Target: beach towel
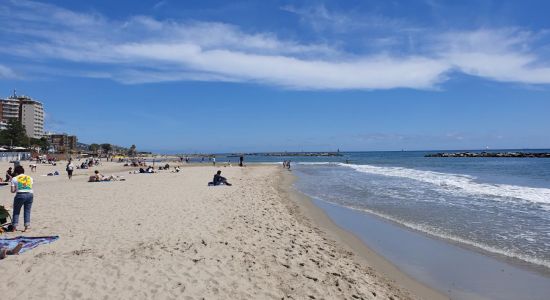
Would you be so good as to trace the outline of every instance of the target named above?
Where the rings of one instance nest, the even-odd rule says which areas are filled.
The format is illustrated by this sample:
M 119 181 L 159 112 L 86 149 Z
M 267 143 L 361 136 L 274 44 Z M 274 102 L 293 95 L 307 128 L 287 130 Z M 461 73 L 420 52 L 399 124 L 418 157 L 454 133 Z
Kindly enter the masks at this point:
M 56 236 L 35 237 L 31 237 L 17 236 L 19 237 L 12 238 L 0 239 L 0 248 L 12 249 L 20 243 L 24 243 L 23 247 L 19 253 L 23 253 L 29 250 L 31 250 L 42 244 L 48 244 L 55 241 L 60 237 Z

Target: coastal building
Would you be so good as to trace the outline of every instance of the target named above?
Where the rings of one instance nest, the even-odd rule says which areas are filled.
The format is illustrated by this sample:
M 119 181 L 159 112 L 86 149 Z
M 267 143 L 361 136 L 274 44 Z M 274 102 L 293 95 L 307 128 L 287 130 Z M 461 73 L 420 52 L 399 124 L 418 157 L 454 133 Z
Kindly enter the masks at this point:
M 38 139 L 44 136 L 44 111 L 42 103 L 27 96 L 21 95 L 17 95 L 14 90 L 14 94 L 5 99 L 0 99 L 0 121 L 5 123 L 11 119 L 18 119 L 24 126 L 28 137 Z
M 38 139 L 44 135 L 44 113 L 43 106 L 40 102 L 30 99 L 25 99 L 21 101 L 20 114 L 20 120 L 25 127 L 27 136 Z
M 18 100 L 10 98 L 6 98 L 8 99 L 0 99 L 0 120 L 6 122 L 11 119 L 19 119 L 20 106 L 20 102 Z
M 77 137 L 73 135 L 69 135 L 65 133 L 47 133 L 46 136 L 49 142 L 55 153 L 67 153 L 67 152 L 71 153 L 77 151 L 77 141 L 78 143 Z

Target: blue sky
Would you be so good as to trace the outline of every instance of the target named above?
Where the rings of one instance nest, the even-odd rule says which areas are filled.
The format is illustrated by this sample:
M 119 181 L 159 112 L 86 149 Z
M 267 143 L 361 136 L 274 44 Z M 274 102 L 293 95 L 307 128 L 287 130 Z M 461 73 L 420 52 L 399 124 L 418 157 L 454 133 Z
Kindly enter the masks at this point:
M 550 24 L 548 1 L 260 1 L 65 1 L 2 0 L 0 6 L 0 95 L 8 96 L 14 88 L 45 103 L 47 129 L 76 134 L 82 142 L 108 142 L 125 146 L 135 144 L 142 150 L 204 152 L 247 151 L 382 150 L 512 148 L 549 148 L 550 144 Z

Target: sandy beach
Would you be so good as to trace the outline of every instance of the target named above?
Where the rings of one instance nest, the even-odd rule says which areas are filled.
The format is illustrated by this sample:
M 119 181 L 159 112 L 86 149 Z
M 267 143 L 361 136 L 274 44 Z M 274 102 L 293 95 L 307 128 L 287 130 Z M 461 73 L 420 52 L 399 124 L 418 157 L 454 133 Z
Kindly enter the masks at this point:
M 116 174 L 123 175 L 127 181 L 88 184 L 87 177 L 95 170 L 76 170 L 72 181 L 67 180 L 62 162 L 56 167 L 39 165 L 36 173 L 28 173 L 35 178 L 31 233 L 7 233 L 1 237 L 60 235 L 60 240 L 19 255 L 10 256 L 0 262 L 4 280 L 0 281 L 0 291 L 5 299 L 292 299 L 405 299 L 420 298 L 411 283 L 405 288 L 375 270 L 381 262 L 371 264 L 354 249 L 316 225 L 304 210 L 307 205 L 298 203 L 289 196 L 292 177 L 277 166 L 251 166 L 244 168 L 232 167 L 194 166 L 184 167 L 180 173 L 128 174 L 129 169 L 115 163 L 106 163 L 97 168 L 105 175 Z M 207 183 L 219 168 L 234 186 L 207 187 Z M 1 203 L 11 209 L 12 197 L 7 187 L 1 187 Z M 62 171 L 62 176 L 40 176 L 55 169 Z

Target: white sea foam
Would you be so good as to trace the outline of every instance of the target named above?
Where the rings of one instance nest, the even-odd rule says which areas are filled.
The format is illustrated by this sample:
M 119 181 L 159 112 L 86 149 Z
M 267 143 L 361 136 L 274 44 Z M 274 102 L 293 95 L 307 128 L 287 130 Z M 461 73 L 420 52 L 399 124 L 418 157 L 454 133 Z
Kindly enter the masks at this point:
M 487 251 L 487 252 L 514 258 L 533 264 L 543 266 L 550 269 L 550 261 L 527 255 L 511 250 L 507 250 L 462 238 L 455 235 L 449 234 L 439 229 L 428 226 L 407 222 L 400 219 L 365 208 L 352 207 L 328 201 L 309 195 L 309 196 L 321 201 L 348 208 L 353 210 L 366 212 L 391 221 L 406 227 L 429 235 L 463 244 Z
M 512 185 L 502 184 L 491 184 L 475 182 L 476 177 L 460 174 L 456 174 L 444 173 L 399 167 L 383 167 L 368 165 L 361 165 L 337 163 L 337 165 L 348 167 L 360 172 L 371 174 L 405 178 L 436 185 L 445 189 L 455 189 L 459 192 L 466 193 L 472 195 L 486 195 L 504 198 L 513 198 L 541 204 L 545 206 L 550 205 L 550 189 L 546 188 L 538 188 Z

